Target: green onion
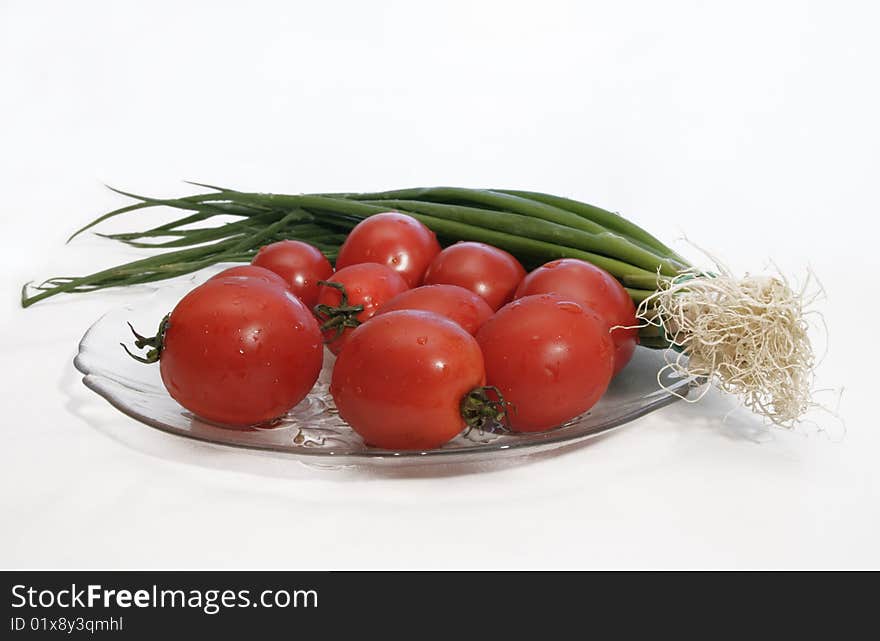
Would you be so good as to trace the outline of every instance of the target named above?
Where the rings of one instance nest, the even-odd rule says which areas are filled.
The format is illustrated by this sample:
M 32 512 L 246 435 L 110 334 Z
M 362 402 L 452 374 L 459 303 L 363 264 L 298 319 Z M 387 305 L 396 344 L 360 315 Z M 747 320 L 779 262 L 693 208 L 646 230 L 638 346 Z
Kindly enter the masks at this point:
M 683 259 L 641 228 L 615 214 L 583 203 L 545 194 L 508 190 L 487 190 L 444 187 L 408 189 L 373 193 L 305 194 L 301 195 L 250 193 L 203 185 L 213 191 L 180 198 L 155 198 L 114 190 L 138 202 L 102 215 L 74 233 L 71 239 L 111 218 L 155 207 L 169 207 L 190 213 L 170 222 L 138 231 L 101 235 L 136 248 L 159 251 L 163 253 L 84 276 L 47 279 L 41 285 L 23 287 L 21 303 L 25 307 L 60 293 L 79 293 L 112 287 L 148 283 L 189 273 L 220 262 L 248 262 L 261 246 L 288 237 L 312 243 L 333 260 L 348 231 L 366 217 L 391 210 L 409 214 L 430 227 L 446 245 L 463 240 L 486 242 L 511 252 L 529 268 L 559 257 L 577 258 L 596 264 L 618 278 L 637 304 L 651 297 L 659 285 L 690 267 Z M 225 218 L 218 225 L 215 217 Z

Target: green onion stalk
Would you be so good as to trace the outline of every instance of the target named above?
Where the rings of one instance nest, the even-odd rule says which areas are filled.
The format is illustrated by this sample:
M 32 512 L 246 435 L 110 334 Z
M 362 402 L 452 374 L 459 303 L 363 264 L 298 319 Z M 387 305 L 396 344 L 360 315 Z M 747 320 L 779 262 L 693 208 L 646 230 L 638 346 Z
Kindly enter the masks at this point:
M 160 199 L 114 190 L 136 202 L 102 215 L 74 233 L 71 239 L 111 218 L 161 206 L 179 210 L 185 214 L 167 223 L 140 231 L 98 235 L 160 253 L 81 277 L 57 277 L 22 287 L 21 303 L 24 308 L 61 293 L 78 293 L 157 281 L 191 273 L 220 262 L 248 262 L 263 245 L 287 238 L 310 242 L 333 261 L 349 230 L 366 217 L 394 210 L 414 217 L 433 230 L 444 245 L 464 240 L 488 243 L 512 253 L 529 269 L 558 258 L 578 258 L 604 269 L 619 280 L 636 305 L 642 346 L 666 350 L 668 363 L 657 376 L 662 386 L 663 372 L 709 379 L 722 389 L 738 395 L 746 405 L 776 425 L 793 427 L 810 407 L 814 358 L 804 319 L 807 300 L 804 289 L 796 290 L 782 277 L 735 277 L 718 264 L 712 272 L 703 272 L 647 231 L 616 213 L 571 199 L 532 191 L 443 187 L 415 188 L 369 193 L 289 194 L 253 193 L 194 183 L 210 191 L 182 198 Z

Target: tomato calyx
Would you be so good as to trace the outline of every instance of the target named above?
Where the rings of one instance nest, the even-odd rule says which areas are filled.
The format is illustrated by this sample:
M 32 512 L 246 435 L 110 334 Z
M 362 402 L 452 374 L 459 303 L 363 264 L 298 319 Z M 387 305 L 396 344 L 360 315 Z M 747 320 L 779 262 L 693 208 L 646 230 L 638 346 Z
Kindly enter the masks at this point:
M 329 281 L 317 281 L 319 285 L 329 286 L 339 290 L 341 294 L 341 299 L 339 304 L 335 306 L 324 304 L 317 304 L 312 311 L 321 323 L 320 330 L 324 333 L 335 329 L 335 334 L 330 338 L 325 339 L 326 344 L 332 342 L 341 336 L 347 328 L 356 328 L 362 323 L 357 319 L 358 314 L 364 311 L 364 306 L 360 304 L 350 306 L 345 286 L 341 283 Z
M 150 347 L 145 356 L 140 356 L 132 353 L 124 343 L 119 343 L 128 355 L 136 361 L 147 364 L 151 364 L 159 361 L 164 345 L 164 340 L 165 334 L 169 326 L 170 313 L 164 316 L 160 322 L 156 335 L 152 337 L 145 337 L 139 334 L 134 328 L 131 323 L 127 323 L 132 332 L 135 337 L 134 343 L 137 349 L 142 349 Z
M 461 399 L 460 406 L 461 415 L 467 426 L 466 434 L 476 428 L 480 433 L 487 431 L 509 431 L 508 424 L 508 408 L 512 409 L 511 404 L 505 400 L 500 390 L 494 386 L 481 386 L 471 390 Z M 496 426 L 501 430 L 495 430 Z

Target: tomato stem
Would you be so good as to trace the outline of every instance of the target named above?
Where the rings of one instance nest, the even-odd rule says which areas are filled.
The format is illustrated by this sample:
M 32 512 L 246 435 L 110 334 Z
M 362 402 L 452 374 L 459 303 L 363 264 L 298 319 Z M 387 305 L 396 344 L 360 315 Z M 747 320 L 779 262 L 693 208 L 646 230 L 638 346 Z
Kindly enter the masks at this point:
M 364 305 L 350 305 L 345 287 L 342 283 L 321 280 L 318 284 L 335 288 L 341 292 L 341 299 L 339 305 L 333 306 L 325 304 L 317 304 L 312 311 L 321 323 L 320 330 L 324 332 L 335 329 L 335 334 L 330 338 L 325 339 L 325 343 L 330 343 L 339 338 L 346 328 L 354 328 L 362 324 L 356 316 L 364 310 Z
M 481 386 L 471 390 L 461 399 L 460 412 L 467 426 L 466 434 L 475 428 L 481 432 L 495 430 L 486 430 L 487 426 L 498 426 L 504 431 L 508 431 L 508 408 L 513 409 L 512 404 L 505 400 L 500 390 L 494 386 Z
M 145 337 L 139 334 L 134 328 L 131 323 L 127 323 L 135 338 L 134 344 L 137 349 L 151 348 L 147 352 L 145 357 L 134 354 L 129 349 L 124 343 L 119 343 L 128 355 L 139 362 L 147 364 L 151 364 L 159 361 L 164 345 L 165 334 L 169 326 L 170 313 L 164 316 L 160 323 L 155 336 L 151 337 Z

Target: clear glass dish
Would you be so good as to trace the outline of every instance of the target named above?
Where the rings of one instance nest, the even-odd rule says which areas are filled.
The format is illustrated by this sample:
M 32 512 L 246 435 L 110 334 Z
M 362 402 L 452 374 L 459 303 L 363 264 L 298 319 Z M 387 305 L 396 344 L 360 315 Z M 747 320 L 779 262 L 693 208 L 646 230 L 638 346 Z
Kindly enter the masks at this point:
M 587 439 L 620 427 L 635 419 L 679 400 L 678 394 L 686 396 L 703 382 L 698 380 L 668 378 L 663 381 L 667 389 L 658 386 L 657 373 L 664 363 L 662 352 L 639 347 L 629 365 L 612 381 L 604 397 L 587 413 L 547 432 L 518 434 L 473 431 L 460 435 L 441 448 L 427 451 L 390 451 L 367 447 L 360 438 L 339 416 L 328 390 L 334 356 L 326 350 L 324 367 L 316 385 L 308 396 L 272 427 L 237 430 L 219 427 L 199 419 L 171 398 L 162 384 L 158 365 L 144 365 L 128 357 L 119 344 L 132 342 L 127 322 L 138 328 L 152 328 L 197 282 L 193 279 L 182 283 L 164 285 L 146 300 L 109 312 L 94 323 L 82 338 L 73 364 L 84 376 L 83 383 L 125 414 L 151 427 L 176 435 L 229 446 L 288 453 L 305 459 L 308 463 L 333 467 L 350 464 L 417 463 L 489 460 L 553 449 Z

